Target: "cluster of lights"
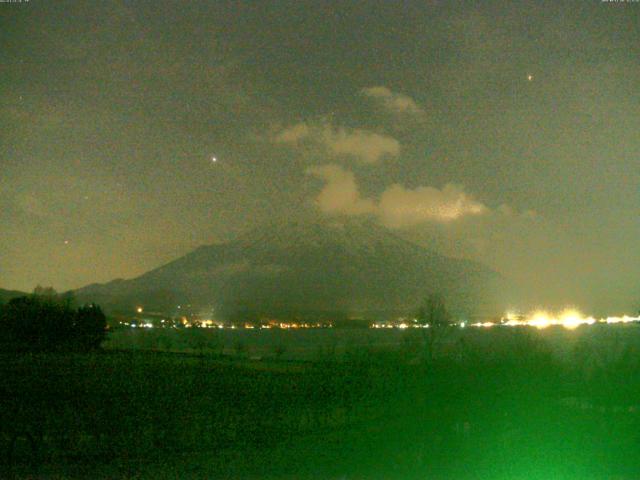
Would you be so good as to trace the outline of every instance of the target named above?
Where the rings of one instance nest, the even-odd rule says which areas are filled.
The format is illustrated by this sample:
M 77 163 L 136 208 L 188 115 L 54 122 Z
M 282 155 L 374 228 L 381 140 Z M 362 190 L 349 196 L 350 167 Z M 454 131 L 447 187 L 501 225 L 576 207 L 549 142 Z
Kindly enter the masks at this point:
M 201 320 L 198 326 L 201 328 L 220 328 L 221 325 L 219 325 L 215 323 L 211 320 Z
M 500 322 L 487 321 L 483 322 L 469 323 L 462 321 L 457 325 L 461 328 L 469 327 L 488 328 L 496 326 L 527 326 L 542 329 L 552 326 L 561 326 L 570 330 L 575 329 L 582 325 L 592 325 L 596 323 L 612 324 L 640 322 L 640 316 L 634 317 L 626 315 L 620 316 L 612 316 L 600 319 L 584 315 L 576 309 L 565 309 L 559 313 L 553 314 L 543 310 L 537 310 L 528 315 L 520 315 L 508 311 Z M 231 329 L 243 328 L 248 329 L 268 329 L 275 328 L 287 330 L 291 329 L 331 328 L 333 324 L 309 323 L 296 323 L 272 322 L 258 326 L 247 323 L 241 326 L 232 325 L 226 326 L 216 323 L 212 320 L 202 320 L 194 322 L 189 322 L 186 317 L 182 317 L 181 322 L 184 327 Z M 392 322 L 371 324 L 371 328 L 380 329 L 399 329 L 404 330 L 410 328 L 430 328 L 429 324 L 419 324 L 414 318 L 413 322 L 402 319 L 401 323 Z M 135 328 L 153 328 L 154 324 L 149 322 L 141 323 L 135 323 L 121 322 L 121 324 Z M 136 307 L 136 313 L 143 313 L 143 307 Z M 165 323 L 164 318 L 161 323 Z
M 285 329 L 298 329 L 321 328 L 331 328 L 333 324 L 323 324 L 317 323 L 313 324 L 309 323 L 280 323 L 275 325 L 275 329 L 276 328 Z M 264 328 L 270 328 L 274 326 L 274 325 L 265 325 Z
M 470 323 L 463 321 L 457 324 L 461 328 L 471 327 L 482 328 L 490 328 L 496 326 L 505 326 L 512 327 L 523 326 L 534 327 L 538 329 L 544 329 L 551 326 L 561 326 L 569 330 L 573 330 L 582 325 L 592 325 L 597 323 L 610 324 L 640 322 L 640 316 L 634 317 L 626 315 L 618 317 L 609 317 L 601 319 L 597 319 L 591 316 L 586 316 L 577 310 L 573 309 L 566 309 L 556 314 L 541 310 L 535 311 L 528 315 L 520 315 L 508 312 L 500 322 L 486 321 L 482 322 Z M 390 329 L 429 328 L 429 324 L 409 323 L 403 321 L 400 323 L 376 323 L 371 325 L 371 328 L 378 329 Z
M 132 328 L 152 328 L 155 326 L 151 323 L 138 323 L 140 324 L 135 323 L 121 322 L 122 325 L 128 326 Z
M 470 326 L 474 327 L 487 328 L 492 327 L 496 324 L 493 322 L 476 322 L 478 323 L 474 323 L 470 324 Z M 463 322 L 462 321 L 461 326 L 463 329 L 465 325 L 466 326 L 465 322 Z
M 429 324 L 409 323 L 403 322 L 401 323 L 376 323 L 371 325 L 371 328 L 378 329 L 399 329 L 404 330 L 410 328 L 429 328 Z
M 586 316 L 574 309 L 566 309 L 558 314 L 552 314 L 545 311 L 536 311 L 527 316 L 519 316 L 512 313 L 507 313 L 503 322 L 499 323 L 489 322 L 475 323 L 470 325 L 476 327 L 491 327 L 496 325 L 513 326 L 528 326 L 543 329 L 552 326 L 561 326 L 572 331 L 582 325 L 592 325 L 596 323 L 603 323 L 610 324 L 623 323 L 640 322 L 640 317 L 633 317 L 625 315 L 621 317 L 609 317 L 598 320 L 591 316 Z M 465 326 L 463 322 L 460 326 Z
M 583 325 L 591 325 L 597 322 L 595 318 L 586 316 L 574 309 L 566 309 L 558 314 L 551 314 L 545 311 L 540 310 L 534 312 L 527 317 L 521 319 L 511 314 L 507 314 L 507 320 L 504 324 L 508 326 L 531 326 L 539 329 L 543 329 L 552 326 L 560 326 L 571 330 Z
M 276 323 L 264 324 L 257 326 L 250 323 L 245 323 L 241 325 L 232 324 L 228 325 L 219 324 L 211 320 L 201 320 L 189 321 L 185 316 L 178 320 L 178 324 L 185 328 L 222 329 L 245 329 L 249 330 L 260 329 L 282 329 L 286 330 L 293 329 L 305 329 L 328 328 L 332 328 L 334 324 L 308 323 Z M 176 328 L 179 326 L 174 323 L 170 324 L 163 318 L 158 325 L 148 321 L 144 322 L 120 322 L 121 325 L 133 328 L 154 328 L 154 326 L 161 328 L 165 328 L 169 327 Z
M 632 317 L 625 315 L 621 316 L 623 317 L 606 317 L 608 318 L 602 320 L 602 322 L 609 324 L 623 323 L 640 322 L 640 316 L 636 317 Z

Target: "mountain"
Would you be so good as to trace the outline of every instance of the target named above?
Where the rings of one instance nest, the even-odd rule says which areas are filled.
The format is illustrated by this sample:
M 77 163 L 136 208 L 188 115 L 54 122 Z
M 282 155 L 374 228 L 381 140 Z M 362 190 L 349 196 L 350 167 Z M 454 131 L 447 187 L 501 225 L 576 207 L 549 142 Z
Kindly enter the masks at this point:
M 27 295 L 27 293 L 16 291 L 10 290 L 0 289 L 0 304 L 6 303 L 13 298 L 19 297 Z
M 495 308 L 497 292 L 505 282 L 498 274 L 479 263 L 445 257 L 399 237 L 385 229 L 370 223 L 300 221 L 296 222 L 271 222 L 229 242 L 201 247 L 182 257 L 133 279 L 91 285 L 75 291 L 76 296 L 83 301 L 93 301 L 112 311 L 132 311 L 136 305 L 143 305 L 146 310 L 173 313 L 179 305 L 191 304 L 191 308 L 214 308 L 219 317 L 251 314 L 277 317 L 343 314 L 347 316 L 374 315 L 386 312 L 406 312 L 414 310 L 430 291 L 443 294 L 452 310 L 466 314 Z

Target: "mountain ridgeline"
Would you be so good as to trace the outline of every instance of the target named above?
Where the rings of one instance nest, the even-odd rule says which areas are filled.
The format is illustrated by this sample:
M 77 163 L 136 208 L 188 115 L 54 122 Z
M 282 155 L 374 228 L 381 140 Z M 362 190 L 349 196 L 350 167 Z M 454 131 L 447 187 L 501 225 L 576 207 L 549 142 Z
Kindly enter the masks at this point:
M 10 301 L 11 299 L 21 297 L 27 295 L 27 293 L 19 291 L 1 289 L 0 287 L 0 304 L 6 303 Z
M 218 318 L 229 319 L 239 316 L 281 318 L 293 317 L 326 318 L 336 315 L 373 318 L 391 313 L 413 312 L 429 292 L 442 293 L 453 312 L 464 314 L 493 311 L 500 303 L 496 294 L 504 289 L 505 282 L 500 275 L 478 263 L 445 257 L 401 238 L 381 227 L 372 224 L 327 222 L 288 222 L 262 226 L 229 242 L 201 247 L 182 257 L 133 279 L 91 285 L 75 291 L 79 299 L 98 303 L 110 311 L 131 311 L 135 305 L 144 305 L 145 309 L 163 312 L 173 312 L 178 304 L 190 304 L 194 308 L 213 309 Z

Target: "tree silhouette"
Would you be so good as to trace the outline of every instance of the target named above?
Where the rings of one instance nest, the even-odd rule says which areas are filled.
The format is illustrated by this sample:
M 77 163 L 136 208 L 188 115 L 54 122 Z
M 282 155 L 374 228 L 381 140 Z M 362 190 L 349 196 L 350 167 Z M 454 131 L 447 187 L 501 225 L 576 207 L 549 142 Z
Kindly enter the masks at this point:
M 9 341 L 18 349 L 39 350 L 49 350 L 58 348 L 64 343 L 68 342 L 71 338 L 75 316 L 72 310 L 54 302 L 47 298 L 42 298 L 34 296 L 21 297 L 10 300 L 3 312 L 1 326 L 3 332 Z
M 106 337 L 107 328 L 106 317 L 99 306 L 91 304 L 78 308 L 76 315 L 75 330 L 76 342 L 81 349 L 90 350 L 97 349 Z
M 27 351 L 80 350 L 91 350 L 99 347 L 106 334 L 106 319 L 100 308 L 93 304 L 76 310 L 72 308 L 73 298 L 68 295 L 58 296 L 53 289 L 37 287 L 32 295 L 12 299 L 0 311 L 0 333 L 3 337 L 3 348 Z
M 444 299 L 440 294 L 433 293 L 429 295 L 419 310 L 416 318 L 418 322 L 423 328 L 422 330 L 425 343 L 427 358 L 431 361 L 435 358 L 434 351 L 437 345 L 448 332 L 452 324 L 452 318 L 446 307 Z

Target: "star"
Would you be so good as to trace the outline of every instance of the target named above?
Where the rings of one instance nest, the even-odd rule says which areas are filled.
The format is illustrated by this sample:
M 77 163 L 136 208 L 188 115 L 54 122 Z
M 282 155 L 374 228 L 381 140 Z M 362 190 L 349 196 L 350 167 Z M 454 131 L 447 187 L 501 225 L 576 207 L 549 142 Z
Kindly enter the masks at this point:
M 218 162 L 217 161 L 217 157 L 216 156 L 212 156 L 211 158 L 211 162 L 214 163 Z

